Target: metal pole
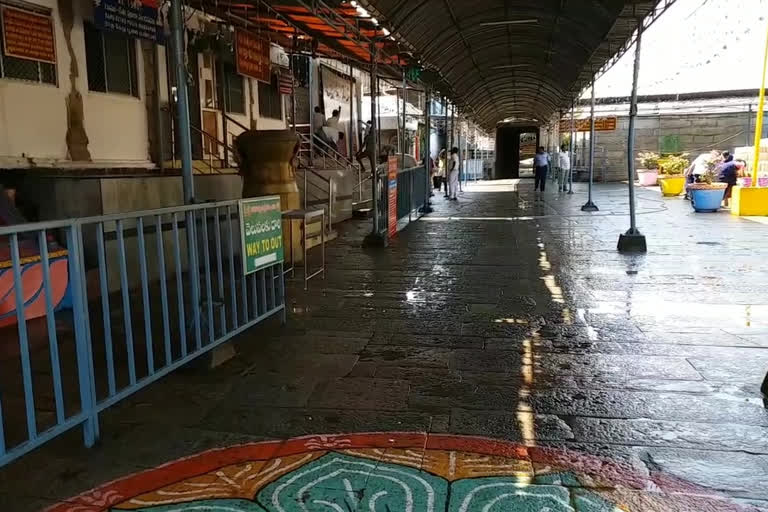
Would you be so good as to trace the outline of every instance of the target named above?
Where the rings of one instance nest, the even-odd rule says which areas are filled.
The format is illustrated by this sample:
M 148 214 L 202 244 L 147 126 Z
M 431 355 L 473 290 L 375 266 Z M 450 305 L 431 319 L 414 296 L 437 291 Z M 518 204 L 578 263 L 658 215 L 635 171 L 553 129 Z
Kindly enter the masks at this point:
M 355 153 L 354 148 L 354 138 L 355 140 L 354 132 L 359 128 L 359 123 L 355 123 L 354 110 L 354 86 L 355 82 L 354 77 L 354 71 L 351 60 L 349 64 L 350 86 L 349 110 L 350 114 L 348 141 L 349 151 L 348 155 L 350 161 L 352 161 Z
M 397 153 L 402 153 L 403 139 L 402 128 L 400 122 L 400 99 L 397 86 L 395 86 L 396 100 L 396 114 L 395 118 L 396 130 L 397 145 L 396 150 Z
M 768 69 L 768 37 L 767 35 L 764 57 L 761 88 L 759 96 L 757 117 L 755 126 L 754 151 L 754 155 L 752 173 L 752 187 L 757 187 L 758 181 L 758 170 L 760 155 L 760 144 L 762 137 L 763 119 L 764 115 L 765 99 L 766 72 Z
M 425 131 L 424 154 L 425 154 L 424 163 L 425 167 L 426 183 L 424 205 L 422 209 L 422 213 L 431 213 L 433 210 L 430 204 L 430 192 L 432 189 L 432 185 L 430 177 L 431 149 L 431 143 L 430 139 L 431 131 L 430 127 L 431 121 L 431 90 L 426 88 L 425 97 L 425 126 L 424 133 Z
M 594 172 L 595 140 L 595 87 L 594 76 L 593 78 L 591 92 L 590 123 L 590 136 L 589 159 L 589 172 L 588 195 L 588 200 L 581 208 L 582 211 L 591 211 L 589 212 L 599 211 L 599 209 L 592 199 Z
M 371 137 L 368 141 L 373 143 L 373 148 L 365 147 L 368 154 L 373 153 L 371 174 L 372 200 L 373 217 L 372 232 L 367 236 L 363 244 L 367 246 L 386 246 L 387 241 L 386 235 L 382 236 L 380 229 L 379 201 L 380 199 L 378 187 L 378 175 L 377 168 L 379 151 L 378 150 L 378 144 L 379 134 L 378 130 L 377 101 L 378 92 L 377 59 L 377 49 L 374 41 L 370 47 L 371 62 L 370 73 L 370 87 Z
M 308 68 L 308 79 L 307 77 L 308 89 L 309 114 L 310 122 L 309 131 L 310 149 L 308 162 L 310 167 L 313 167 L 314 147 L 314 139 L 315 135 L 314 130 L 314 106 L 313 83 L 313 56 L 307 56 Z M 305 196 L 307 195 L 307 191 L 305 188 Z M 306 168 L 304 173 L 306 176 Z
M 405 68 L 403 68 L 402 73 L 402 97 L 403 102 L 402 119 L 402 131 L 401 135 L 402 139 L 401 141 L 402 167 L 404 170 L 405 166 L 406 141 L 406 94 L 407 88 Z
M 570 164 L 568 174 L 568 194 L 573 194 L 573 183 L 572 178 L 573 172 L 573 168 L 575 164 L 575 139 L 576 135 L 574 118 L 575 112 L 575 98 L 572 103 L 571 115 L 570 119 L 571 123 L 570 131 L 571 133 L 569 149 L 570 157 Z
M 635 120 L 637 115 L 638 77 L 639 79 L 641 47 L 641 43 L 643 28 L 643 22 L 641 18 L 638 23 L 633 75 L 633 81 L 630 106 L 629 119 L 628 147 L 627 156 L 630 221 L 630 229 L 626 232 L 620 235 L 617 249 L 622 252 L 646 252 L 647 248 L 645 236 L 640 233 L 636 226 L 634 187 L 634 148 Z
M 184 19 L 181 0 L 171 0 L 171 13 L 170 18 L 175 64 L 177 93 L 177 124 L 176 135 L 179 141 L 182 165 L 182 178 L 184 202 L 188 204 L 194 203 L 194 184 L 192 172 L 192 155 L 189 108 L 187 84 L 187 74 L 185 64 L 184 33 Z

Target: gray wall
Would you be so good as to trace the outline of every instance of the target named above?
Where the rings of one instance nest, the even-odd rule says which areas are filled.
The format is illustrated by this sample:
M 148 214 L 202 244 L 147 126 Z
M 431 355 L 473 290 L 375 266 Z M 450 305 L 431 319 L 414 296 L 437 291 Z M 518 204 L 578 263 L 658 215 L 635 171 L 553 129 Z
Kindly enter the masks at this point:
M 738 113 L 702 114 L 639 116 L 636 120 L 635 153 L 650 151 L 660 153 L 669 152 L 687 152 L 695 155 L 712 149 L 729 150 L 739 147 L 753 144 L 755 120 L 755 113 L 742 112 Z M 614 181 L 627 180 L 627 155 L 628 117 L 618 117 L 617 130 L 610 132 L 596 132 L 595 172 L 597 181 Z M 577 155 L 577 161 L 588 162 L 588 158 Z M 768 137 L 768 124 L 763 131 L 763 138 Z M 576 140 L 582 140 L 580 134 Z M 582 144 L 578 144 L 580 152 Z

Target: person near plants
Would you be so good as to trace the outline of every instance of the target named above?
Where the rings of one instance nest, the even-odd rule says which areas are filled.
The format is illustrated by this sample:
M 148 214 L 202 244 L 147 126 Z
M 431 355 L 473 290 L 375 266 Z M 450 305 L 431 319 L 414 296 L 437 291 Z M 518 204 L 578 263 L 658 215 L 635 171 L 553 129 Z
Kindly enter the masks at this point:
M 550 162 L 550 156 L 545 150 L 543 146 L 539 146 L 535 155 L 534 156 L 534 165 L 535 169 L 534 178 L 534 191 L 536 195 L 540 189 L 542 194 L 545 190 L 545 187 L 548 169 Z
M 728 207 L 732 192 L 732 187 L 737 183 L 738 173 L 738 164 L 734 160 L 733 156 L 727 151 L 723 153 L 724 161 L 717 167 L 717 178 L 719 182 L 724 183 L 728 185 L 725 191 L 724 198 L 724 206 Z
M 460 164 L 458 155 L 459 151 L 458 147 L 452 147 L 448 167 L 448 178 L 449 200 L 455 201 L 459 199 L 457 197 L 459 181 L 459 166 Z
M 707 173 L 708 167 L 710 161 L 716 161 L 720 159 L 721 155 L 719 151 L 714 150 L 707 153 L 703 153 L 694 159 L 690 165 L 686 170 L 684 174 L 688 186 L 693 183 L 701 182 L 701 177 Z M 690 199 L 690 195 L 688 187 L 687 185 L 686 187 L 685 199 Z

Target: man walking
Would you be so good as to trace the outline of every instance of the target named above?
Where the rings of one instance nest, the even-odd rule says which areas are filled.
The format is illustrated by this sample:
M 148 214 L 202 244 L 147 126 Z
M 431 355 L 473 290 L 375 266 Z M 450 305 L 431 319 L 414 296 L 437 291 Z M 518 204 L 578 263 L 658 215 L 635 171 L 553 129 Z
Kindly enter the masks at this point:
M 534 157 L 534 165 L 535 169 L 534 178 L 534 189 L 535 197 L 537 198 L 541 197 L 538 192 L 540 190 L 542 194 L 545 190 L 546 181 L 548 168 L 550 163 L 550 159 L 549 155 L 545 150 L 543 146 L 539 146 Z
M 448 178 L 449 200 L 457 201 L 457 197 L 459 180 L 459 155 L 458 157 L 459 150 L 456 146 L 451 149 L 451 154 L 448 166 Z

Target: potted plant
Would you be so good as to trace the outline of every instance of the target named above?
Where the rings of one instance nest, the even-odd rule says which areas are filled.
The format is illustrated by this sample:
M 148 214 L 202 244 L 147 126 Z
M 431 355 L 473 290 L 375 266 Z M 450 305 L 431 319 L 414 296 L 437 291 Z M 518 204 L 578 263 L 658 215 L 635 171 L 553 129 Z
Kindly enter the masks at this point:
M 699 176 L 699 181 L 695 183 L 691 183 L 688 188 L 691 195 L 691 202 L 692 206 L 696 212 L 716 212 L 721 206 L 728 183 L 717 182 L 717 168 L 722 159 L 713 157 L 706 162 L 707 170 Z
M 637 159 L 641 167 L 637 169 L 639 183 L 642 186 L 654 186 L 657 184 L 659 161 L 659 154 L 652 152 L 640 152 Z
M 685 185 L 685 179 L 684 172 L 689 165 L 688 154 L 682 154 L 680 155 L 669 155 L 659 159 L 659 174 L 658 181 L 663 196 L 678 196 L 683 192 Z

